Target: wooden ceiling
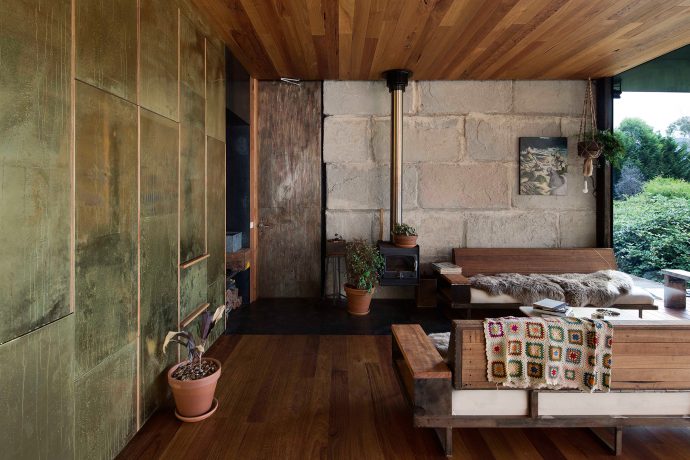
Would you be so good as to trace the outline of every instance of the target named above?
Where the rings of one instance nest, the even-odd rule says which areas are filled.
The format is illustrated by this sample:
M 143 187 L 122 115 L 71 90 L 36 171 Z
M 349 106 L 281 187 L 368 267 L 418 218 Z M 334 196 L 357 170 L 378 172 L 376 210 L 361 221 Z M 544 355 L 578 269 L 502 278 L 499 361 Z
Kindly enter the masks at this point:
M 418 80 L 451 79 L 563 79 L 611 76 L 690 43 L 690 0 L 298 0 L 194 0 L 224 39 L 229 49 L 254 77 L 261 79 L 279 78 L 368 80 L 379 79 L 383 71 L 392 68 L 410 68 Z

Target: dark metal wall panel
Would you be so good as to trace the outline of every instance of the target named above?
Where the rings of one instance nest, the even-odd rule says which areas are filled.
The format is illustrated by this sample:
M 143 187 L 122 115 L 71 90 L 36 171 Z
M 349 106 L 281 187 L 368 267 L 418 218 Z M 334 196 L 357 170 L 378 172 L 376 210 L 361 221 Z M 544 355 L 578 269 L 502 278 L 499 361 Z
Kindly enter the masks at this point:
M 76 0 L 76 78 L 136 103 L 137 88 L 137 0 Z
M 76 243 L 75 266 L 76 340 L 77 347 L 76 372 L 77 378 L 136 337 L 137 319 L 137 279 L 136 260 L 137 226 L 137 114 L 135 105 L 78 81 L 76 88 L 76 131 L 75 135 L 76 161 Z
M 208 40 L 206 40 L 206 135 L 213 137 L 218 140 L 225 142 L 226 134 L 226 125 L 225 116 L 226 102 L 225 79 L 225 56 L 223 50 L 217 48 Z
M 136 341 L 127 344 L 96 367 L 75 382 L 76 419 L 75 458 L 87 460 L 108 460 L 114 458 L 136 431 Z
M 178 10 L 174 3 L 167 0 L 148 0 L 140 3 L 140 105 L 145 108 L 176 121 L 178 120 L 178 49 L 177 45 L 178 23 Z
M 185 269 L 181 269 L 180 280 L 180 320 L 182 321 L 194 311 L 198 307 L 207 302 L 208 295 L 207 272 L 207 265 L 208 259 L 205 259 Z
M 3 302 L 0 312 L 0 343 L 8 341 L 68 314 L 70 310 L 69 291 L 70 264 L 69 257 L 70 233 L 69 207 L 70 185 L 70 50 L 68 46 L 71 34 L 70 0 L 56 0 L 47 2 L 36 0 L 0 1 L 0 245 L 2 252 L 0 259 L 0 290 Z
M 185 16 L 180 16 L 180 68 L 181 72 L 180 91 L 180 136 L 181 140 L 180 149 L 180 260 L 184 262 L 204 254 L 206 250 L 205 198 L 205 108 L 204 89 L 205 85 L 204 74 L 204 38 Z
M 207 186 L 208 190 L 207 205 L 209 210 L 207 219 L 208 231 L 208 250 L 209 254 L 208 265 L 209 302 L 214 307 L 224 303 L 225 281 L 225 235 L 226 161 L 226 151 L 224 143 L 211 137 L 207 137 L 207 151 L 208 171 Z
M 177 328 L 177 318 L 178 182 L 177 165 L 178 151 L 178 124 L 146 110 L 142 109 L 140 113 L 140 210 L 140 329 L 140 341 L 141 385 L 140 390 L 142 413 L 142 421 L 148 418 L 165 399 L 168 394 L 167 382 L 165 374 L 166 367 L 175 361 L 176 353 L 165 353 L 162 347 L 166 333 Z
M 72 379 L 72 371 L 74 352 L 74 314 L 68 316 L 0 346 L 0 406 L 2 413 L 0 420 L 0 437 L 3 441 L 0 457 L 10 459 L 64 459 L 73 458 L 74 446 L 74 387 Z

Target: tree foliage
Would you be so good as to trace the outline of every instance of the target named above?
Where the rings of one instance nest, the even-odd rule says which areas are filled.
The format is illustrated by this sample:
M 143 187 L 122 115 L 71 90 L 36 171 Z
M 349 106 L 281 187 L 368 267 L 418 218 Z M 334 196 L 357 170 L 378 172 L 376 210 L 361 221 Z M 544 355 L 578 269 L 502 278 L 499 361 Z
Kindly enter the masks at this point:
M 683 116 L 672 123 L 668 126 L 666 134 L 669 136 L 679 135 L 681 137 L 690 138 L 690 116 Z
M 626 272 L 647 278 L 661 280 L 659 270 L 665 268 L 690 270 L 690 199 L 672 193 L 670 197 L 664 194 L 670 188 L 654 180 L 650 187 L 646 187 L 644 192 L 621 201 L 614 201 L 614 246 L 619 269 Z M 683 187 L 690 187 L 690 183 L 674 189 L 680 190 L 679 195 L 685 194 Z
M 624 165 L 620 172 L 620 176 L 614 187 L 614 195 L 615 199 L 623 199 L 627 197 L 635 195 L 642 192 L 645 184 L 643 175 L 637 167 L 632 165 Z
M 690 181 L 690 156 L 686 145 L 681 145 L 673 138 L 654 131 L 652 127 L 641 119 L 633 118 L 627 118 L 622 121 L 618 129 L 621 134 L 626 152 L 625 158 L 620 167 L 627 165 L 636 167 L 647 181 L 657 177 L 675 178 Z M 616 181 L 620 176 L 620 169 L 616 173 Z

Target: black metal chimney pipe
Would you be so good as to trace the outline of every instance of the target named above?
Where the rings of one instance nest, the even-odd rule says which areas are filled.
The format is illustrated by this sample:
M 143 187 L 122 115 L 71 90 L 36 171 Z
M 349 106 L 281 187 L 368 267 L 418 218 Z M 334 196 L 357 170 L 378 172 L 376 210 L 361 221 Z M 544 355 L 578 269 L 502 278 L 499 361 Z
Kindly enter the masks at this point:
M 408 80 L 412 75 L 412 71 L 401 69 L 393 69 L 382 73 L 386 79 L 391 97 L 391 163 L 390 192 L 390 232 L 392 233 L 395 224 L 402 223 L 402 214 L 403 146 L 403 93 L 408 84 Z

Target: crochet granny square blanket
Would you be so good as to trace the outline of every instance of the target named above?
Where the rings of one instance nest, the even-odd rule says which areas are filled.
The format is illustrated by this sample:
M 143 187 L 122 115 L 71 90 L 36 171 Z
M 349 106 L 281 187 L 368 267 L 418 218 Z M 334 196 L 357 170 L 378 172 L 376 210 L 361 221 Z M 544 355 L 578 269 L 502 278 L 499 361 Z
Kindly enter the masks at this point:
M 567 317 L 541 318 L 528 318 L 506 317 L 489 319 L 484 320 L 484 330 L 486 342 L 487 370 L 488 381 L 498 383 L 509 387 L 538 389 L 542 388 L 555 389 L 570 388 L 587 392 L 602 391 L 609 391 L 611 375 L 613 328 L 607 321 Z

